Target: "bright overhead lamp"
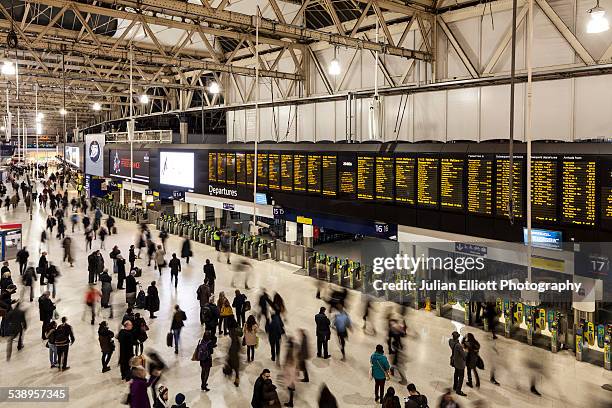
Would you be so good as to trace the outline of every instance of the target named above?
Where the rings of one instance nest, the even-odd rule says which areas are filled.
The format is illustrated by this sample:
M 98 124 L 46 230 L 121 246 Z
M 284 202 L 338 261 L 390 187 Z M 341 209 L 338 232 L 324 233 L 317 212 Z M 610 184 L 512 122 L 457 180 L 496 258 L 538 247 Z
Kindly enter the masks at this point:
M 64 116 L 68 113 L 66 109 L 65 108 L 61 108 L 59 112 L 60 114 L 60 115 Z
M 36 122 L 39 123 L 41 122 L 44 117 L 44 116 L 43 112 L 38 112 L 36 116 Z
M 209 88 L 208 89 L 210 93 L 215 95 L 220 93 L 220 89 L 221 91 L 219 84 L 216 82 L 214 81 L 209 84 Z
M 587 33 L 594 34 L 603 32 L 608 31 L 610 27 L 608 19 L 604 16 L 606 12 L 604 8 L 600 7 L 599 0 L 597 0 L 596 7 L 593 8 L 587 11 L 590 15 L 590 19 L 587 25 Z
M 100 111 L 101 109 L 101 104 L 97 102 L 95 102 L 94 104 L 93 102 L 92 109 L 95 111 Z
M 36 123 L 36 134 L 38 135 L 42 135 L 43 131 L 42 133 L 42 123 L 38 122 L 40 123 Z
M 12 61 L 8 60 L 5 60 L 2 66 L 2 67 L 1 71 L 3 75 L 11 76 L 16 74 L 16 70 L 15 66 Z
M 140 103 L 143 104 L 148 104 L 149 102 L 149 98 L 147 94 L 142 94 L 139 99 Z
M 0 132 L 4 132 L 6 129 L 6 127 L 4 126 L 0 126 Z
M 338 76 L 341 72 L 341 67 L 339 62 L 337 58 L 337 47 L 334 47 L 334 57 L 332 61 L 330 63 L 328 69 L 328 73 L 333 76 Z

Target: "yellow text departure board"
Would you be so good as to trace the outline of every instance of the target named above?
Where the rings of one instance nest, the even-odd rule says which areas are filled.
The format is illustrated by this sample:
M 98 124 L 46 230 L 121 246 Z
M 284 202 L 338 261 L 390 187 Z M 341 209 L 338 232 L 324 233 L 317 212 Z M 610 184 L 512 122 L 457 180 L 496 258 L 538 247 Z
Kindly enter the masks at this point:
M 281 190 L 286 191 L 292 191 L 293 187 L 293 156 L 284 154 L 281 157 Z
M 375 161 L 374 157 L 368 156 L 359 156 L 357 160 L 357 198 L 365 200 L 374 200 Z
M 395 157 L 395 201 L 415 205 L 415 167 L 416 159 L 409 157 Z
M 510 165 L 508 155 L 504 156 L 498 156 L 496 159 L 496 215 L 509 218 L 509 185 Z M 514 218 L 523 218 L 524 211 L 523 176 L 524 163 L 523 156 L 517 157 L 516 154 L 513 163 L 513 182 Z
M 567 156 L 562 159 L 562 189 L 561 222 L 578 225 L 591 226 L 595 225 L 595 200 L 596 178 L 596 165 L 594 160 L 590 160 L 577 156 Z
M 262 153 L 257 153 L 257 188 L 268 188 L 268 154 Z
M 429 207 L 437 207 L 439 199 L 439 168 L 438 170 L 439 159 L 430 157 L 419 157 L 417 160 L 417 203 L 422 206 Z
M 226 167 L 226 153 L 218 153 L 217 156 L 217 181 L 221 183 L 225 183 L 226 181 L 226 173 L 225 175 Z
M 467 179 L 468 187 L 467 206 L 468 212 L 483 215 L 492 215 L 493 178 L 493 160 L 482 155 L 470 155 L 467 161 Z
M 531 186 L 532 216 L 534 220 L 544 222 L 557 222 L 557 196 L 558 192 L 557 183 L 557 156 L 533 156 L 531 166 Z
M 321 193 L 321 188 L 322 184 L 321 179 L 321 156 L 317 155 L 308 155 L 308 193 Z
M 463 178 L 464 164 L 464 160 L 455 158 L 442 158 L 440 164 L 440 204 L 442 208 L 463 210 L 464 193 Z
M 209 181 L 216 181 L 217 170 L 216 165 L 217 167 L 217 154 L 209 151 L 208 156 L 208 177 Z
M 305 192 L 307 189 L 307 156 L 302 154 L 294 154 L 294 190 L 298 192 Z
M 246 158 L 246 175 L 247 185 L 253 186 L 254 182 L 254 165 L 255 167 L 254 160 L 255 162 L 254 154 L 250 153 L 247 153 Z
M 229 184 L 235 184 L 236 182 L 236 166 L 235 168 L 236 162 L 235 163 L 236 157 L 234 153 L 227 153 L 226 156 L 226 182 Z
M 335 197 L 337 194 L 337 157 L 334 155 L 322 155 L 322 191 L 323 195 L 328 196 Z
M 376 199 L 383 201 L 393 201 L 394 197 L 394 193 L 393 189 L 394 185 L 394 160 L 392 157 L 378 156 L 376 159 L 376 168 L 375 189 Z
M 245 185 L 246 183 L 246 157 L 245 153 L 236 153 L 236 180 L 238 185 Z
M 269 173 L 269 188 L 272 190 L 280 190 L 280 155 L 276 153 L 270 153 L 268 157 Z

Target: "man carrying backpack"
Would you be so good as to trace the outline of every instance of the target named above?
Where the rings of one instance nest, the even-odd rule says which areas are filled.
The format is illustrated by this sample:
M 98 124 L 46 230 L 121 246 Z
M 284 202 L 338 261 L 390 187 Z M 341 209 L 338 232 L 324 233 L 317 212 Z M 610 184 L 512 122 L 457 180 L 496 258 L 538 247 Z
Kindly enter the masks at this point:
M 201 390 L 208 392 L 210 390 L 207 386 L 207 383 L 210 372 L 210 368 L 212 367 L 212 354 L 213 350 L 216 345 L 209 331 L 205 331 L 203 338 L 199 341 L 193 356 L 192 360 L 199 361 L 201 368 Z
M 428 408 L 428 402 L 426 396 L 420 394 L 417 390 L 415 385 L 411 383 L 412 384 L 408 384 L 407 388 L 409 395 L 405 400 L 405 408 Z

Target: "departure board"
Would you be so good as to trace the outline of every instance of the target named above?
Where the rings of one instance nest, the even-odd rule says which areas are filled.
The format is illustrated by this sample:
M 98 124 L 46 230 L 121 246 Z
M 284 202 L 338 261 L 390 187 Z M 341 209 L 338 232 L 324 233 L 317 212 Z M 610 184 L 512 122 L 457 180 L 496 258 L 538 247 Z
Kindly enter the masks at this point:
M 268 154 L 262 153 L 258 153 L 257 158 L 257 188 L 268 188 Z
M 246 158 L 246 177 L 247 185 L 253 186 L 254 182 L 254 154 L 250 153 L 247 153 Z
M 308 174 L 307 178 L 308 182 L 308 193 L 321 193 L 322 184 L 321 175 L 321 155 L 308 155 Z
M 562 160 L 562 191 L 561 222 L 592 227 L 595 223 L 595 211 L 596 165 L 595 161 L 578 156 L 565 156 Z
M 334 155 L 322 155 L 322 191 L 323 195 L 328 196 L 335 197 L 337 194 L 337 157 Z
M 246 183 L 246 157 L 245 153 L 236 153 L 236 180 L 238 185 L 245 185 Z
M 496 155 L 496 162 L 496 215 L 507 218 L 509 217 L 509 186 L 510 164 L 508 155 Z M 524 210 L 524 187 L 523 183 L 524 165 L 524 160 L 523 156 L 514 155 L 513 166 L 513 187 L 514 209 L 513 213 L 515 218 L 523 218 Z
M 301 192 L 305 192 L 307 188 L 307 156 L 302 154 L 294 154 L 294 186 L 294 191 Z
M 229 184 L 235 184 L 236 182 L 236 170 L 235 163 L 236 157 L 234 153 L 227 153 L 226 156 L 226 182 Z
M 417 203 L 422 206 L 427 207 L 437 207 L 439 199 L 439 159 L 432 157 L 419 157 L 417 160 Z
M 357 163 L 357 198 L 365 200 L 374 200 L 375 167 L 375 158 L 370 156 L 358 156 Z
M 271 153 L 268 155 L 269 175 L 269 188 L 272 190 L 280 190 L 280 155 L 276 153 Z
M 415 158 L 409 157 L 395 157 L 395 198 L 396 202 L 405 203 L 412 205 L 415 205 L 415 165 L 416 161 Z
M 209 151 L 208 156 L 208 177 L 209 181 L 216 181 L 217 179 L 217 154 Z
M 386 201 L 393 201 L 394 195 L 394 160 L 392 157 L 380 156 L 376 156 L 376 167 L 375 171 L 376 175 L 375 180 L 375 192 L 377 200 Z
M 345 154 L 338 157 L 338 163 L 339 195 L 343 198 L 352 199 L 356 199 L 356 172 L 357 164 L 355 156 Z
M 492 215 L 493 177 L 493 160 L 482 155 L 469 155 L 467 162 L 467 208 L 469 213 L 484 215 Z
M 217 156 L 217 182 L 224 183 L 226 182 L 226 153 L 218 153 Z
M 449 209 L 462 210 L 464 206 L 464 179 L 463 175 L 464 169 L 464 160 L 459 158 L 442 158 L 440 164 L 440 204 L 442 208 Z
M 600 202 L 601 224 L 602 227 L 608 229 L 612 229 L 612 161 L 602 160 L 598 163 L 599 169 L 599 175 L 601 190 Z
M 531 186 L 532 216 L 534 220 L 544 222 L 557 222 L 557 196 L 558 192 L 557 181 L 557 167 L 558 157 L 554 156 L 533 156 L 531 166 Z
M 284 191 L 293 191 L 293 156 L 289 154 L 282 154 L 281 157 L 281 189 Z

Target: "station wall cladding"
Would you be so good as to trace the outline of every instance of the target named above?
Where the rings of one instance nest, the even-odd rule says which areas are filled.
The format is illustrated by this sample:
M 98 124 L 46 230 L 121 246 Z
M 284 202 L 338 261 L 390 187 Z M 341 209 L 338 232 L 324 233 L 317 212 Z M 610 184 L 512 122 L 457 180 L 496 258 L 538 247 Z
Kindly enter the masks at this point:
M 513 224 L 508 217 L 510 163 L 507 143 L 464 143 L 442 144 L 421 143 L 303 144 L 259 144 L 257 166 L 255 162 L 253 143 L 221 145 L 184 145 L 167 147 L 151 146 L 151 187 L 171 194 L 172 187 L 159 183 L 159 151 L 195 152 L 194 187 L 182 190 L 221 197 L 251 201 L 257 173 L 257 191 L 268 194 L 268 201 L 287 208 L 425 228 L 507 241 L 522 242 L 526 213 L 526 173 L 525 144 L 514 144 L 513 194 L 515 203 Z M 612 147 L 602 143 L 534 143 L 532 151 L 532 213 L 533 227 L 563 231 L 565 241 L 612 241 Z

